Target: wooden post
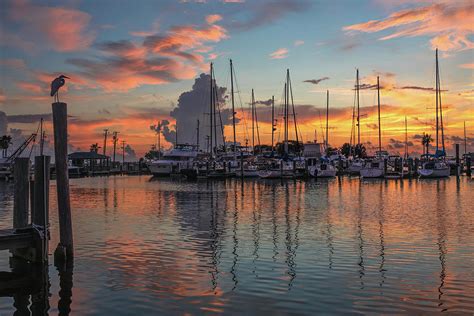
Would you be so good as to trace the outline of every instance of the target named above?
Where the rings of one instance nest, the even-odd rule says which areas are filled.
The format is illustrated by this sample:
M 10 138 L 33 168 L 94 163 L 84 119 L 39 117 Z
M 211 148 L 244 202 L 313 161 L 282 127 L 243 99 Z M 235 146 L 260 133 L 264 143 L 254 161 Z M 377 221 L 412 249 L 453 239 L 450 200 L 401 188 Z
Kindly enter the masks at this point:
M 282 179 L 283 177 L 283 160 L 280 160 L 280 173 Z
M 68 150 L 67 139 L 67 104 L 60 102 L 52 103 L 55 156 L 57 190 L 58 210 L 58 214 L 60 233 L 60 241 L 55 252 L 55 259 L 59 260 L 72 259 L 73 257 L 73 242 L 72 223 L 69 192 L 69 185 L 67 157 Z
M 387 173 L 388 162 L 387 159 L 384 159 L 384 174 L 388 174 Z
M 35 156 L 35 172 L 34 191 L 32 205 L 34 205 L 33 210 L 31 215 L 33 224 L 43 227 L 46 232 L 49 220 L 49 174 L 50 156 Z
M 13 224 L 13 228 L 21 228 L 27 226 L 29 221 L 28 222 L 29 180 L 29 174 L 30 162 L 29 158 L 16 158 L 14 165 L 14 201 Z
M 460 175 L 460 146 L 459 144 L 455 144 L 456 156 L 456 176 L 459 177 Z

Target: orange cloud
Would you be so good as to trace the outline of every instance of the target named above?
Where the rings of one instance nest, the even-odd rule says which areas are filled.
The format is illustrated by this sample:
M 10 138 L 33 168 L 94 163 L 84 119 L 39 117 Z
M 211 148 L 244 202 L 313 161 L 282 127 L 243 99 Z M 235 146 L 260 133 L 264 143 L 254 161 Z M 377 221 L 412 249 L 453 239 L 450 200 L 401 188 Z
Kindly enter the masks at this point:
M 393 13 L 385 19 L 368 21 L 368 22 L 347 26 L 343 28 L 346 31 L 354 31 L 372 33 L 390 29 L 395 29 L 392 33 L 379 39 L 381 40 L 387 40 L 400 37 L 433 36 L 430 42 L 433 48 L 438 48 L 443 51 L 459 51 L 474 48 L 474 43 L 469 38 L 474 32 L 474 25 L 471 20 L 474 15 L 474 6 L 473 1 L 469 1 L 450 2 L 434 4 L 426 6 L 403 10 Z
M 20 88 L 28 92 L 41 93 L 43 92 L 43 88 L 39 85 L 34 83 L 24 82 L 18 82 L 17 85 Z
M 218 14 L 214 14 L 206 16 L 206 22 L 209 24 L 213 24 L 221 20 L 222 20 L 222 16 Z
M 469 69 L 474 69 L 474 63 L 466 63 L 468 64 L 463 64 L 459 65 L 460 68 Z
M 82 11 L 70 8 L 60 7 L 51 7 L 40 5 L 32 4 L 27 1 L 15 1 L 9 9 L 8 14 L 9 19 L 20 24 L 20 33 L 24 42 L 21 46 L 25 47 L 26 44 L 36 47 L 45 43 L 47 47 L 61 52 L 68 52 L 82 50 L 88 48 L 91 44 L 95 37 L 94 33 L 88 30 L 89 23 L 91 19 L 90 15 Z M 18 40 L 16 44 L 21 44 Z
M 269 54 L 269 57 L 272 59 L 283 59 L 287 57 L 288 55 L 288 49 L 284 48 L 280 48 L 275 51 Z
M 101 43 L 96 46 L 107 56 L 97 59 L 71 58 L 66 61 L 82 70 L 76 76 L 83 80 L 83 85 L 91 87 L 95 84 L 107 91 L 127 91 L 142 85 L 157 85 L 185 79 L 192 79 L 198 71 L 204 70 L 204 54 L 209 53 L 213 49 L 205 44 L 209 42 L 218 42 L 228 37 L 226 29 L 216 24 L 208 24 L 202 27 L 189 25 L 172 27 L 166 34 L 156 34 L 145 37 L 141 43 L 125 40 Z M 214 23 L 219 20 L 214 17 L 209 19 Z M 217 56 L 208 54 L 210 59 Z

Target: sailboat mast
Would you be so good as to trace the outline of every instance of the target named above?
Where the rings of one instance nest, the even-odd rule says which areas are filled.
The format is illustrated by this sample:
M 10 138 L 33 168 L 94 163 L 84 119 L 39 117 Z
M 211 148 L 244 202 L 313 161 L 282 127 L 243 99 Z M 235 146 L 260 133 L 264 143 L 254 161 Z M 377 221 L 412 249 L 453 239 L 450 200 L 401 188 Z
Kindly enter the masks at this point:
M 405 159 L 408 159 L 408 140 L 407 123 L 407 118 L 405 115 Z
M 210 107 L 209 111 L 210 121 L 210 148 L 209 148 L 211 156 L 213 156 L 213 109 L 213 64 L 211 61 L 210 66 L 210 101 L 209 105 Z
M 215 76 L 214 72 L 214 68 L 213 70 L 213 75 L 212 86 L 214 91 L 213 96 L 213 110 L 214 130 L 214 152 L 217 156 L 218 141 L 217 134 L 217 108 L 216 110 L 217 104 L 217 88 Z
M 232 113 L 233 133 L 233 146 L 234 160 L 236 160 L 236 138 L 235 119 L 235 113 L 236 115 L 235 108 L 234 92 L 233 79 L 233 68 L 232 59 L 230 59 L 231 82 L 231 95 L 232 109 Z
M 358 138 L 358 144 L 360 144 L 360 108 L 359 87 L 360 89 L 359 82 L 359 71 L 357 68 L 356 73 L 356 87 L 357 105 L 357 120 Z
M 439 116 L 438 118 L 439 107 L 438 103 L 439 99 L 438 92 L 439 94 L 439 82 L 438 63 L 438 49 L 436 49 L 436 73 L 435 77 L 436 83 L 436 127 L 436 153 L 438 152 L 439 146 Z
M 255 108 L 254 110 L 255 104 L 254 95 L 254 91 L 252 88 L 251 97 L 251 106 L 252 130 L 252 152 L 254 156 L 255 154 L 255 137 L 254 128 L 255 128 L 254 124 L 255 118 Z
M 328 151 L 328 126 L 329 110 L 329 90 L 327 90 L 327 100 L 326 117 L 326 145 L 325 143 L 326 150 L 326 154 Z
M 196 145 L 197 150 L 199 153 L 199 147 L 200 143 L 199 139 L 200 129 L 199 131 L 200 127 L 200 122 L 198 118 L 197 121 L 197 130 Z
M 377 86 L 378 104 L 378 132 L 379 140 L 378 138 L 379 144 L 379 156 L 381 153 L 381 119 L 380 114 L 381 114 L 380 95 L 380 91 L 379 76 L 377 76 Z
M 299 143 L 299 138 L 297 126 L 296 115 L 294 104 L 294 102 L 292 88 L 290 76 L 288 70 L 288 75 L 289 93 L 290 93 L 289 96 L 291 96 L 292 111 L 293 115 L 294 124 L 296 140 L 296 149 L 298 152 L 298 153 L 300 152 Z
M 284 97 L 285 101 L 284 102 L 284 153 L 287 154 L 288 152 L 288 126 L 287 122 L 288 116 L 287 95 L 287 84 L 285 81 Z
M 467 151 L 467 144 L 466 129 L 466 123 L 464 120 L 464 155 L 466 155 Z
M 438 74 L 438 87 L 439 107 L 440 124 L 441 134 L 441 144 L 443 152 L 443 156 L 444 155 L 446 151 L 445 151 L 444 132 L 443 116 L 442 107 L 441 88 L 441 84 L 439 70 L 439 62 L 438 64 L 437 70 Z
M 274 111 L 274 96 L 272 96 L 272 107 L 271 111 L 272 115 L 272 125 L 271 142 L 271 146 L 272 154 L 273 156 L 274 148 L 274 134 L 275 128 Z

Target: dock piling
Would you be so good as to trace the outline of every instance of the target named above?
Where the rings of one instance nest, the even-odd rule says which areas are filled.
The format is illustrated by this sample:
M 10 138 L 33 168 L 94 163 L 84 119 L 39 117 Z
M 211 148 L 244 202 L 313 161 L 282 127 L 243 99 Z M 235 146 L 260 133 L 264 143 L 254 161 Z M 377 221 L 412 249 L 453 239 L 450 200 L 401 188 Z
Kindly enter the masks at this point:
M 67 104 L 59 102 L 52 103 L 55 156 L 57 192 L 57 193 L 60 240 L 55 252 L 55 261 L 65 261 L 73 258 L 73 244 L 72 223 L 69 192 L 69 185 L 67 157 L 68 151 L 67 139 L 68 135 L 67 130 Z
M 29 193 L 29 174 L 30 162 L 29 158 L 16 158 L 14 166 L 14 200 L 13 223 L 13 228 L 22 228 L 28 225 L 28 221 Z

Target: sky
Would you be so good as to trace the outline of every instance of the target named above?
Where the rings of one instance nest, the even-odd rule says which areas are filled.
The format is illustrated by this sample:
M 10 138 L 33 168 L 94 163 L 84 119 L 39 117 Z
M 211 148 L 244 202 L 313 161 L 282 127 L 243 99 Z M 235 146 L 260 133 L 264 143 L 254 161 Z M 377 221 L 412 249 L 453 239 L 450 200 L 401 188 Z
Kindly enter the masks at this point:
M 452 154 L 453 143 L 459 143 L 464 151 L 464 121 L 467 129 L 467 151 L 474 151 L 474 3 L 470 1 L 379 0 L 353 1 L 264 0 L 150 1 L 74 0 L 52 1 L 35 1 L 18 0 L 0 2 L 0 134 L 13 134 L 18 141 L 36 130 L 40 119 L 44 117 L 47 134 L 52 140 L 50 82 L 61 73 L 71 78 L 61 90 L 60 100 L 68 103 L 70 150 L 88 150 L 93 142 L 103 146 L 103 130 L 118 131 L 120 140 L 128 144 L 127 154 L 131 158 L 140 157 L 157 142 L 156 131 L 150 127 L 162 121 L 164 137 L 160 143 L 168 148 L 176 138 L 175 130 L 177 125 L 179 142 L 196 143 L 197 120 L 200 120 L 200 146 L 205 148 L 205 138 L 209 133 L 209 63 L 213 63 L 219 92 L 226 140 L 232 140 L 229 59 L 232 59 L 235 72 L 235 94 L 237 118 L 237 142 L 251 143 L 251 124 L 248 108 L 254 88 L 261 143 L 271 143 L 271 112 L 268 100 L 274 95 L 277 120 L 276 140 L 283 140 L 281 109 L 286 70 L 290 72 L 299 136 L 304 141 L 323 141 L 326 110 L 326 91 L 329 90 L 329 145 L 340 146 L 350 140 L 356 69 L 360 69 L 360 85 L 373 86 L 380 76 L 382 147 L 392 153 L 404 153 L 406 116 L 409 151 L 415 154 L 422 152 L 420 136 L 425 132 L 435 135 L 435 48 L 439 51 L 444 126 L 447 149 Z M 361 141 L 373 152 L 378 142 L 377 90 L 364 88 L 361 92 Z M 108 151 L 112 148 L 109 136 Z

